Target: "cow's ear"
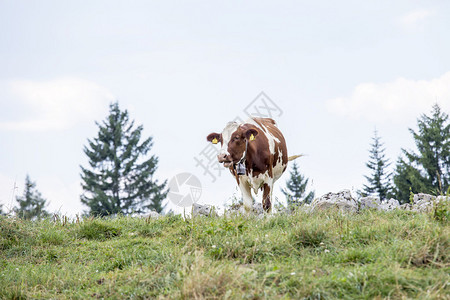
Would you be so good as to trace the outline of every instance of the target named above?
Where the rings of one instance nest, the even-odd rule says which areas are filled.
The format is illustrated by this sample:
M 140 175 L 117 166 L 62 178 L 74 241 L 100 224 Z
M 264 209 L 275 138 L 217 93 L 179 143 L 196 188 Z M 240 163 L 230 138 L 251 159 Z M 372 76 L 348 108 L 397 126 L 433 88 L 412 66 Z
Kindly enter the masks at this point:
M 258 131 L 254 129 L 248 129 L 247 131 L 246 129 L 245 135 L 246 139 L 250 141 L 253 141 L 256 137 L 258 135 Z
M 217 133 L 212 133 L 207 136 L 207 141 L 212 143 L 214 144 L 218 144 L 216 143 L 221 142 L 222 136 L 221 138 L 221 134 Z

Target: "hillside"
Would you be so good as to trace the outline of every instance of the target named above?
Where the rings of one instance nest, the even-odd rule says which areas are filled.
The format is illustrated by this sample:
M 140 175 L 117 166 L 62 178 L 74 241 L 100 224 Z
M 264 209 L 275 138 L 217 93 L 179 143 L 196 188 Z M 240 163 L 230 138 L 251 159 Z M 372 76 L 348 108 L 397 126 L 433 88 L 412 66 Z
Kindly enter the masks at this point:
M 247 298 L 258 299 L 297 298 L 318 299 L 398 298 L 447 299 L 450 292 L 450 231 L 448 221 L 436 220 L 436 216 L 406 211 L 377 212 L 368 210 L 358 214 L 344 215 L 335 211 L 318 212 L 310 214 L 299 211 L 292 215 L 278 215 L 261 219 L 249 217 L 221 218 L 203 217 L 186 220 L 179 216 L 167 216 L 156 219 L 122 217 L 115 219 L 87 219 L 77 222 L 47 221 L 33 222 L 0 217 L 0 299 L 49 298 L 59 299 L 72 298 L 158 298 L 178 299 L 227 298 L 236 299 Z

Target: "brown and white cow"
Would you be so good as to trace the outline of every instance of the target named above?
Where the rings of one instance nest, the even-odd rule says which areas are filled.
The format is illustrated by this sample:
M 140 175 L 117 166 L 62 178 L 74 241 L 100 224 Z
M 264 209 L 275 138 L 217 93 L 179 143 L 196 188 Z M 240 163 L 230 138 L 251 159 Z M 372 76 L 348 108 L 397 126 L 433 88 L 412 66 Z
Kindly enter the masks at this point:
M 256 195 L 259 190 L 263 190 L 263 197 L 262 201 L 263 207 L 266 212 L 270 212 L 272 207 L 272 192 L 275 181 L 278 180 L 286 169 L 288 161 L 299 156 L 290 157 L 289 159 L 285 140 L 273 119 L 267 118 L 249 118 L 245 123 L 229 122 L 221 133 L 212 133 L 207 136 L 207 141 L 214 143 L 221 142 L 221 149 L 218 155 L 218 161 L 228 168 L 237 181 L 237 183 L 241 191 L 245 208 L 248 212 L 252 207 L 253 201 L 251 193 L 252 188 Z

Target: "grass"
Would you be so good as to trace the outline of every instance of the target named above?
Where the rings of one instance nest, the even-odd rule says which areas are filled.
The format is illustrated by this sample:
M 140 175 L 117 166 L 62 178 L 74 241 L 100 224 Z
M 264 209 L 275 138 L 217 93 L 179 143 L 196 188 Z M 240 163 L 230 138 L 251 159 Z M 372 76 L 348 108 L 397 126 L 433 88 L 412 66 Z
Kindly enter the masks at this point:
M 184 220 L 178 216 L 168 216 L 151 220 L 127 217 L 112 219 L 87 219 L 76 223 L 44 221 L 34 222 L 0 217 L 0 299 L 48 299 L 124 298 L 209 299 L 223 298 L 232 299 L 383 299 L 419 298 L 424 299 L 448 299 L 450 294 L 450 236 L 449 223 L 435 218 L 433 214 L 423 214 L 405 211 L 380 212 L 367 210 L 360 214 L 346 215 L 333 211 L 308 214 L 299 211 L 291 215 L 280 215 L 259 219 L 255 217 L 211 218 L 199 218 Z

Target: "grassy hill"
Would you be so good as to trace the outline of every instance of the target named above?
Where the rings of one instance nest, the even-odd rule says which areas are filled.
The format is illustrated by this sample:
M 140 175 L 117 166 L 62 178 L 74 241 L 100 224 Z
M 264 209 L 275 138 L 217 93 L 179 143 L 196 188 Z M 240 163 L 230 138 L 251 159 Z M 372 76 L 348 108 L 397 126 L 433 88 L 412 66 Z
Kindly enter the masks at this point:
M 331 211 L 308 214 L 299 211 L 292 215 L 281 215 L 259 219 L 255 217 L 215 218 L 197 218 L 185 221 L 179 216 L 168 216 L 157 219 L 122 217 L 114 219 L 86 219 L 79 222 L 46 221 L 34 222 L 0 217 L 0 299 L 51 298 L 55 299 L 76 298 L 163 298 L 178 299 L 227 298 L 234 299 L 283 298 L 330 299 L 391 298 L 450 299 L 450 233 L 448 221 L 438 221 L 431 215 L 402 211 L 385 212 L 367 211 L 360 214 L 346 215 Z

